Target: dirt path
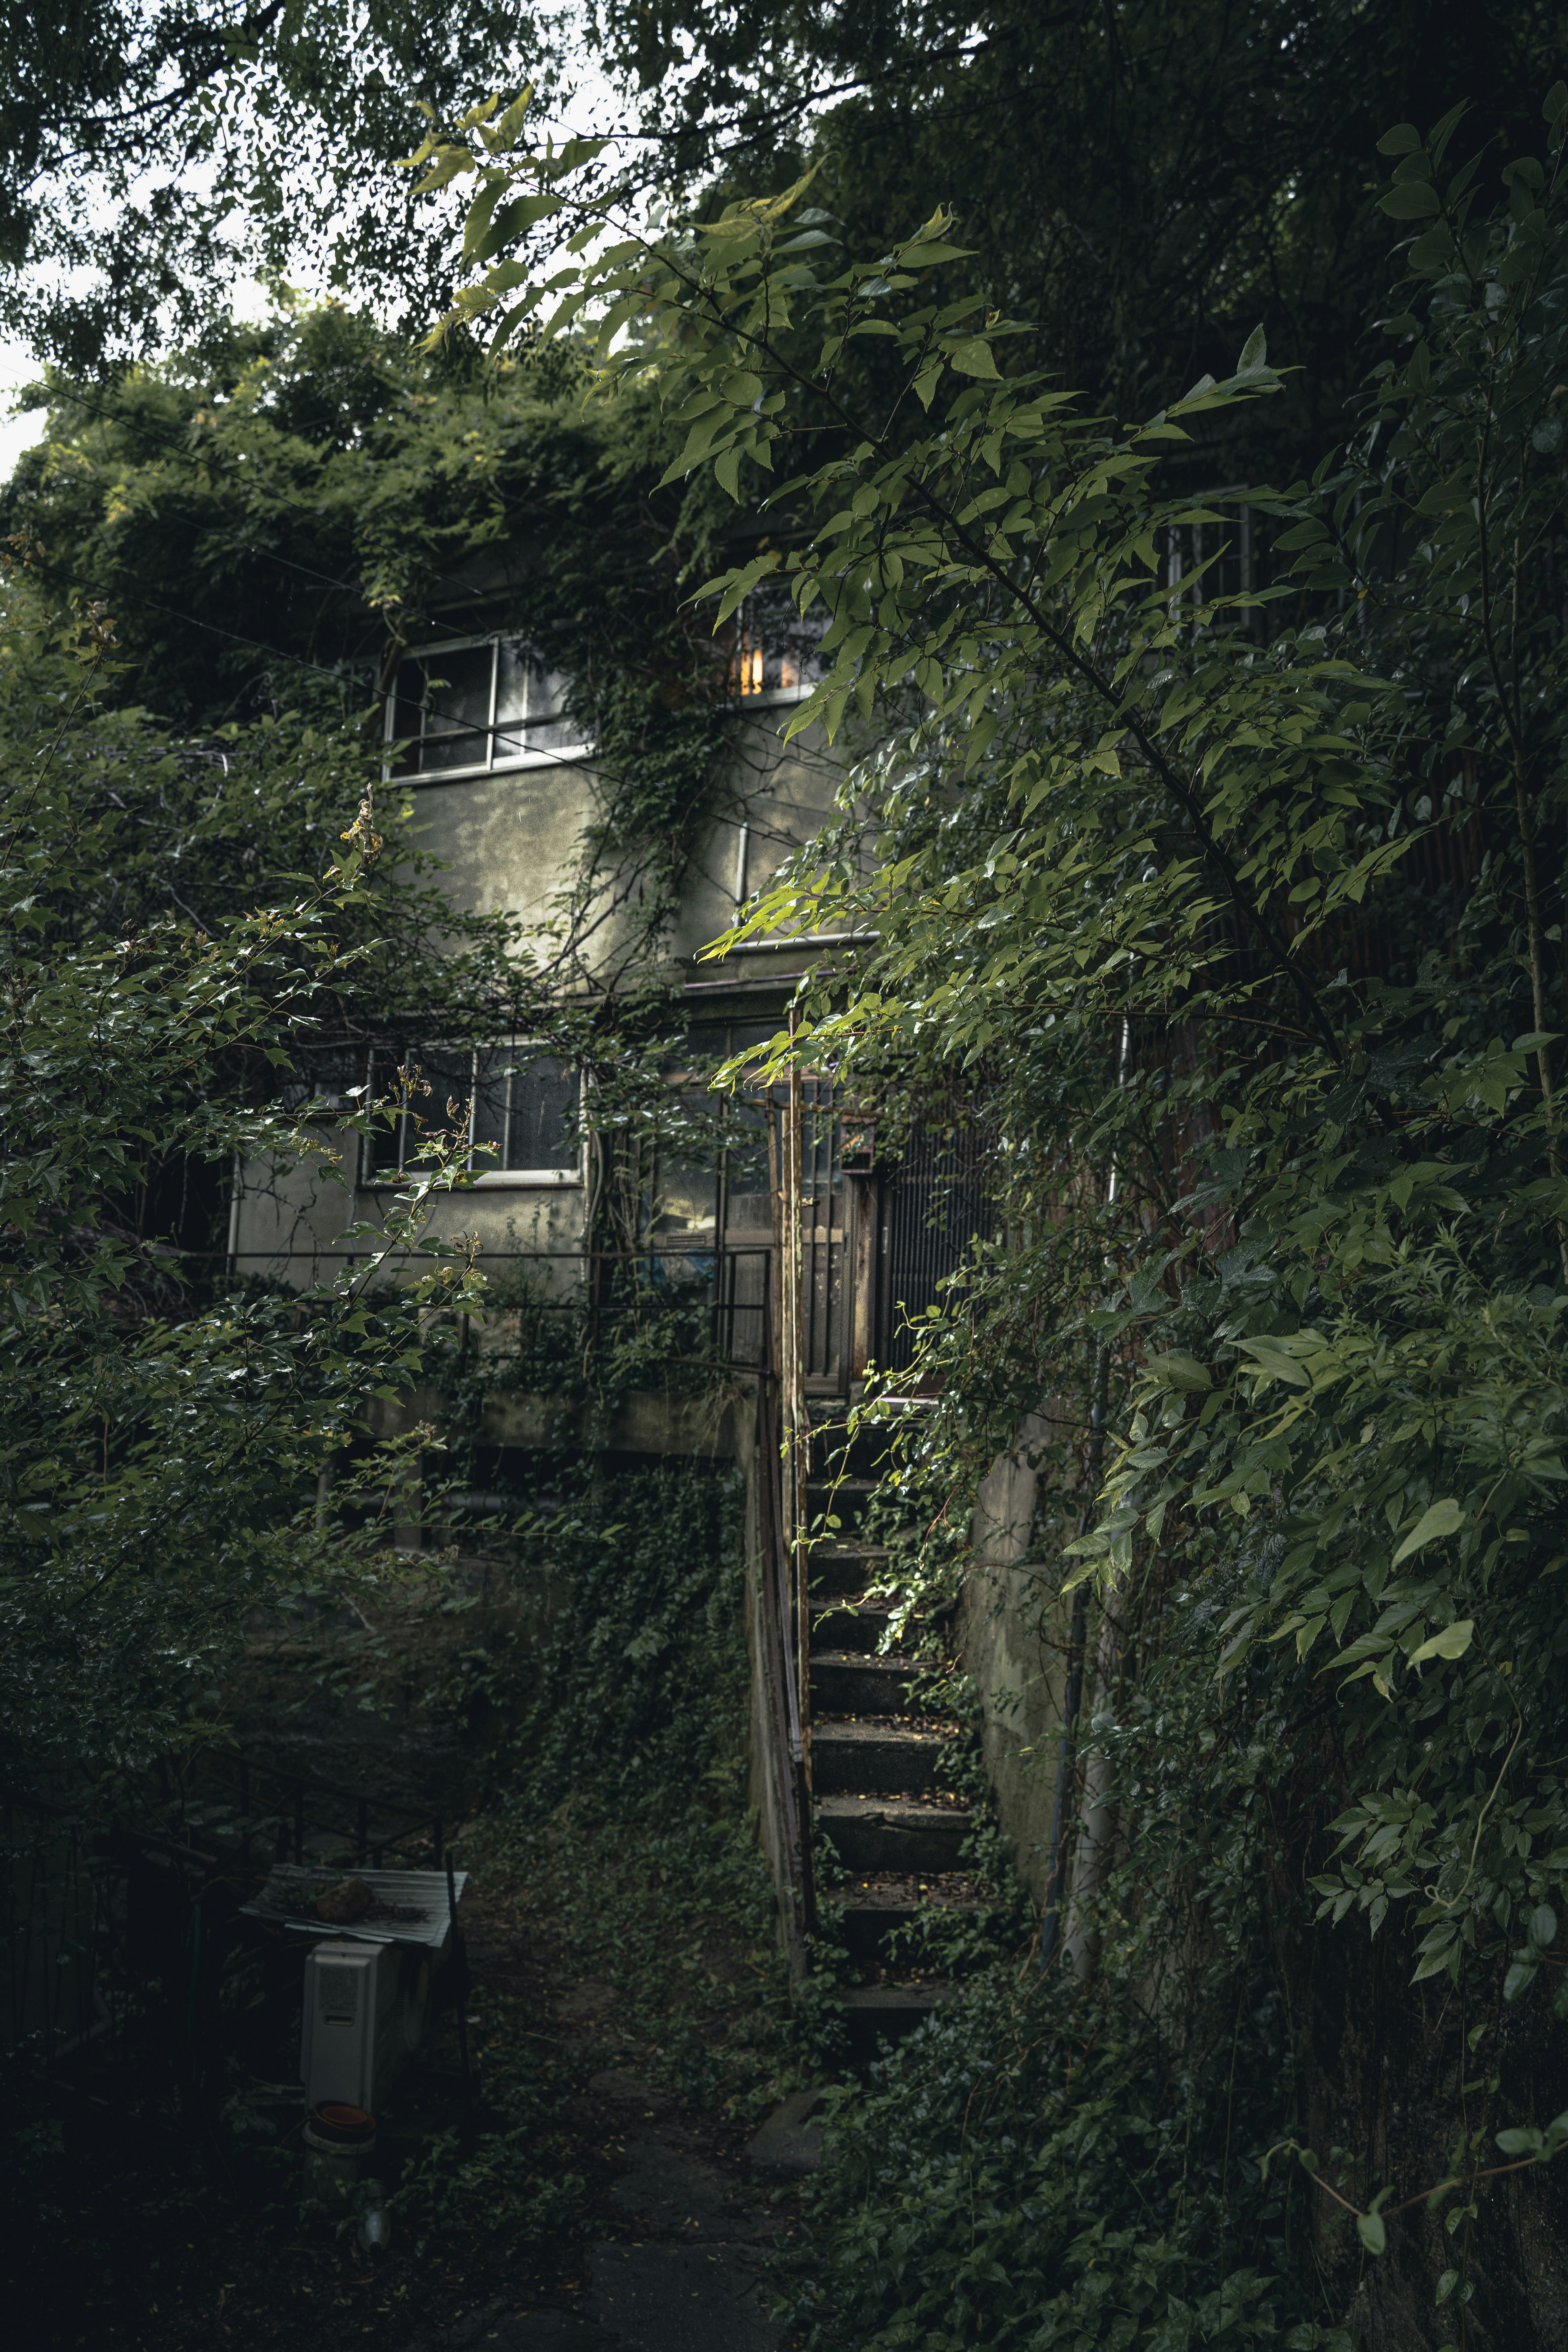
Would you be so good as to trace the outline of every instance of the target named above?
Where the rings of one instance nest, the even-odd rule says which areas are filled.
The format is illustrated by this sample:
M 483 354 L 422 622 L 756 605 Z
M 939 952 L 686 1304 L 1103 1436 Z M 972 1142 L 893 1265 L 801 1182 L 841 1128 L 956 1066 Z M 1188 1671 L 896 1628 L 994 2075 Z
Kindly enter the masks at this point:
M 633 2061 L 658 2055 L 617 2022 L 616 1991 L 604 1980 L 577 1977 L 560 1937 L 521 1916 L 516 1906 L 480 1895 L 468 1909 L 473 1975 L 472 2032 L 483 2035 L 487 2015 L 525 2007 L 569 2073 L 607 2055 L 618 2063 L 595 2066 L 562 2105 L 556 2126 L 562 2164 L 584 2182 L 584 2204 L 569 2237 L 508 2257 L 498 2246 L 487 2269 L 500 2292 L 410 2338 L 399 2352 L 784 2352 L 793 2338 L 770 2312 L 761 2273 L 765 2257 L 793 2228 L 795 2207 L 787 2175 L 752 2154 L 757 2131 L 662 2092 Z
M 299 2206 L 297 2166 L 287 2145 L 268 2184 L 203 2157 L 198 2139 L 170 2125 L 136 2128 L 88 2105 L 67 2117 L 53 2257 L 22 2245 L 6 2306 L 29 2346 L 158 2352 L 318 2352 L 323 2339 L 426 2352 L 788 2352 L 794 2340 L 770 2313 L 761 2269 L 795 2224 L 797 2181 L 748 2155 L 758 2120 L 726 2116 L 722 2090 L 704 2094 L 702 2060 L 720 2082 L 732 2050 L 768 2029 L 756 1951 L 723 1920 L 677 1908 L 613 1911 L 622 1859 L 584 1848 L 572 1857 L 576 1891 L 563 1910 L 542 1874 L 484 1871 L 465 1909 L 472 1978 L 463 2008 L 479 2094 L 467 2145 L 458 2139 L 455 2017 L 444 2020 L 422 2082 L 430 2108 L 386 2132 L 390 2174 L 397 2139 L 427 2171 L 426 2188 L 395 2214 L 392 2250 L 374 2263 L 342 2227 Z M 672 2069 L 699 2085 L 695 2097 L 668 2085 Z M 647 1957 L 662 1942 L 672 1955 L 661 1970 Z M 596 1952 L 583 1921 L 603 1918 Z M 70 2243 L 74 2260 L 62 2273 L 58 2243 Z

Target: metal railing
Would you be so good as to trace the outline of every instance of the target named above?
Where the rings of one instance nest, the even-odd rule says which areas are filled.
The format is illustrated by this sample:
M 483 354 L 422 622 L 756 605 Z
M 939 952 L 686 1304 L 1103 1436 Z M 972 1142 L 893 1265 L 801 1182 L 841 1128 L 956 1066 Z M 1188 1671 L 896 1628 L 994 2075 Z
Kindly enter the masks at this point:
M 132 2106 L 175 2093 L 185 2102 L 218 2073 L 214 2063 L 243 2005 L 223 2000 L 226 1979 L 255 1961 L 262 1932 L 238 1916 L 277 1860 L 381 1866 L 388 1857 L 436 1869 L 446 1853 L 442 1821 L 435 1813 L 304 1774 L 269 1759 L 209 1748 L 111 1792 L 89 1786 L 0 1791 L 0 2054 L 100 2104 Z

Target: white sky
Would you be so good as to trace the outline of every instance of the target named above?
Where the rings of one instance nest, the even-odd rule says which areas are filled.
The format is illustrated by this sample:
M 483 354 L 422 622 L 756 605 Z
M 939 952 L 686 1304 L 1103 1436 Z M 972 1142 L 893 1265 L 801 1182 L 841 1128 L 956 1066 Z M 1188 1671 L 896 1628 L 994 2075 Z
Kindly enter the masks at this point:
M 17 417 L 10 414 L 18 387 L 37 379 L 40 372 L 37 361 L 20 345 L 0 340 L 0 480 L 8 479 L 22 451 L 42 437 L 45 421 L 42 411 Z
M 46 412 L 38 408 L 18 415 L 12 412 L 20 389 L 41 379 L 43 366 L 26 345 L 0 338 L 0 483 L 9 478 L 22 452 L 43 439 L 46 425 Z M 258 319 L 267 316 L 268 299 L 264 289 L 254 280 L 245 279 L 235 288 L 232 307 L 236 318 Z

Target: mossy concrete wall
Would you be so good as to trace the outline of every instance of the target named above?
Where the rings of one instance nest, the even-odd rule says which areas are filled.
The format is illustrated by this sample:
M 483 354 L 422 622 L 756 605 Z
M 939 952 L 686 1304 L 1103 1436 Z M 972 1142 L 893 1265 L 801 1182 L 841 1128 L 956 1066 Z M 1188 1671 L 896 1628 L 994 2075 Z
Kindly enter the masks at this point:
M 999 1822 L 1016 1866 L 1036 1898 L 1043 1903 L 1050 1869 L 1049 1850 L 1064 1675 L 1059 1609 L 1052 1605 L 1058 1580 L 1027 1560 L 1037 1496 L 1037 1454 L 1046 1437 L 1045 1423 L 1032 1415 L 1023 1423 L 1015 1450 L 998 1459 L 978 1492 L 972 1531 L 974 1564 L 965 1590 L 959 1620 L 960 1652 L 983 1704 L 983 1759 L 995 1794 Z
M 761 1455 L 755 1388 L 742 1377 L 705 1393 L 691 1395 L 631 1391 L 610 1407 L 531 1391 L 496 1391 L 484 1399 L 477 1434 L 482 1444 L 525 1450 L 595 1449 L 617 1455 L 675 1456 L 733 1463 L 743 1481 L 743 1625 L 750 1667 L 750 1700 L 747 1738 L 748 1801 L 756 1815 L 760 1840 L 778 1885 L 787 1883 L 787 1836 L 776 1747 L 763 1552 L 763 1481 L 768 1466 Z M 433 1387 L 414 1387 L 393 1403 L 374 1403 L 369 1417 L 374 1434 L 392 1437 L 427 1423 L 438 1428 L 447 1408 L 444 1395 Z M 532 1581 L 505 1578 L 510 1622 L 545 1637 L 562 1600 L 542 1570 Z

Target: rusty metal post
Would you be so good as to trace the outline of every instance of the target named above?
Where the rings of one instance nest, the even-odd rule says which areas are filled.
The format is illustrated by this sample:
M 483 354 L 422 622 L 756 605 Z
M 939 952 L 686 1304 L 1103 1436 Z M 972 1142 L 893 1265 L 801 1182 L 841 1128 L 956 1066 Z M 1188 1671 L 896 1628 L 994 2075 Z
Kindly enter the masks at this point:
M 791 1058 L 781 1151 L 782 1201 L 780 1391 L 785 1445 L 784 1496 L 786 1522 L 784 1532 L 793 1590 L 799 1739 L 797 1767 L 803 1853 L 803 1924 L 808 1940 L 816 1936 L 816 1899 L 812 1849 L 813 1784 L 809 1674 L 810 1626 L 806 1503 L 811 1433 L 805 1402 L 803 1328 L 802 1183 L 803 1082 L 797 1059 Z M 798 1013 L 792 1005 L 787 1017 L 792 1039 L 796 1032 Z

